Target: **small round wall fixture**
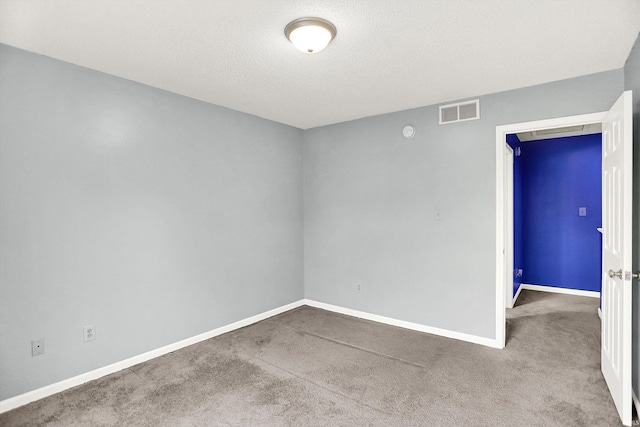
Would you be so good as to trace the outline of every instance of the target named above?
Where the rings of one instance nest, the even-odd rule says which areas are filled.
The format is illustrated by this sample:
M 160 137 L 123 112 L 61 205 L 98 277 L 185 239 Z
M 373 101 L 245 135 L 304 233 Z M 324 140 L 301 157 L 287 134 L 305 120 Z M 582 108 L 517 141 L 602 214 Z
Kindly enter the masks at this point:
M 330 22 L 321 18 L 309 17 L 297 19 L 291 22 L 286 26 L 284 31 L 286 36 L 296 48 L 302 52 L 309 54 L 317 53 L 323 50 L 335 36 L 337 32 L 336 27 Z
M 403 136 L 407 139 L 410 139 L 414 137 L 415 133 L 415 129 L 414 127 L 410 125 L 406 125 L 402 130 L 402 132 Z

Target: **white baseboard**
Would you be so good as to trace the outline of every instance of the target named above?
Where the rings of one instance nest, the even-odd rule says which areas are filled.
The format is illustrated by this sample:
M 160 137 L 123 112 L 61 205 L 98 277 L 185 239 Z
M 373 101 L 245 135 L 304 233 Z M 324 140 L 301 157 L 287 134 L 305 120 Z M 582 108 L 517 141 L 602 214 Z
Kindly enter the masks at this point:
M 600 319 L 602 319 L 602 311 L 600 307 L 598 307 L 597 312 Z
M 305 299 L 304 304 L 314 307 L 338 313 L 386 324 L 407 329 L 460 340 L 495 348 L 503 348 L 496 340 L 448 330 L 396 319 L 369 313 L 307 299 Z
M 514 297 L 513 298 L 513 302 L 512 306 L 513 308 L 516 304 L 517 300 L 521 293 L 521 292 L 523 288 L 521 283 Z
M 5 400 L 0 401 L 0 414 L 71 388 L 119 371 L 188 346 L 211 338 L 252 324 L 276 315 L 304 305 L 303 299 L 230 324 L 159 348 L 88 372 Z
M 600 292 L 562 288 L 547 286 L 528 284 L 521 284 L 519 290 L 523 289 L 530 290 L 546 292 L 565 294 L 580 296 L 590 297 L 595 298 L 600 298 Z

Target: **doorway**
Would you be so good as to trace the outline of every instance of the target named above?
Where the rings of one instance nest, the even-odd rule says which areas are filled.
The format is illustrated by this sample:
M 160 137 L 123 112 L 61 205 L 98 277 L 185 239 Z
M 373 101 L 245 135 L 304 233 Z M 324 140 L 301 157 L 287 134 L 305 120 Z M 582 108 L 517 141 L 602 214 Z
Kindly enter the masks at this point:
M 513 246 L 513 261 L 506 257 L 505 280 L 513 279 L 514 285 L 506 284 L 506 307 L 511 308 L 522 289 L 561 293 L 599 298 L 602 278 L 601 261 L 602 191 L 602 136 L 600 123 L 587 126 L 574 126 L 508 135 L 507 140 L 516 154 L 512 174 L 509 159 L 505 171 L 505 206 L 513 205 L 512 214 L 505 213 L 505 236 L 508 240 L 505 249 L 508 255 Z M 508 188 L 513 175 L 513 190 Z M 513 194 L 513 204 L 508 200 Z
M 624 91 L 608 111 L 584 115 L 501 126 L 496 126 L 496 325 L 496 344 L 504 348 L 506 339 L 505 276 L 505 248 L 504 244 L 505 226 L 505 170 L 503 158 L 507 134 L 598 123 L 602 124 L 602 271 L 602 301 L 601 336 L 601 369 L 623 425 L 631 425 L 633 392 L 631 387 L 632 367 L 631 358 L 632 282 L 633 278 L 640 278 L 640 273 L 632 274 L 632 248 L 633 134 L 633 103 L 631 91 Z
M 496 340 L 499 347 L 504 348 L 506 341 L 506 315 L 505 310 L 507 298 L 507 285 L 511 282 L 511 293 L 513 288 L 512 282 L 507 279 L 507 268 L 511 271 L 511 267 L 507 267 L 508 260 L 513 259 L 513 253 L 507 253 L 509 248 L 505 245 L 508 225 L 507 212 L 513 209 L 513 197 L 509 197 L 507 191 L 506 180 L 509 173 L 505 157 L 505 145 L 507 145 L 507 135 L 528 132 L 534 132 L 547 129 L 586 125 L 594 123 L 602 123 L 606 116 L 606 112 L 583 115 L 505 125 L 496 127 Z M 510 208 L 506 204 L 511 204 Z

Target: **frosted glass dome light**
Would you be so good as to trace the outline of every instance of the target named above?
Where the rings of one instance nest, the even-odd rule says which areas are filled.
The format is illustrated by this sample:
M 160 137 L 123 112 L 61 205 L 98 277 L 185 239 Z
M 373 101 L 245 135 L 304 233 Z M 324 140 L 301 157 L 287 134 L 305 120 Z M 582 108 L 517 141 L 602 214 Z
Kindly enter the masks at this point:
M 302 52 L 310 54 L 319 52 L 324 49 L 335 36 L 336 32 L 335 26 L 328 21 L 320 18 L 301 18 L 291 22 L 286 26 L 285 31 L 286 36 L 296 48 Z

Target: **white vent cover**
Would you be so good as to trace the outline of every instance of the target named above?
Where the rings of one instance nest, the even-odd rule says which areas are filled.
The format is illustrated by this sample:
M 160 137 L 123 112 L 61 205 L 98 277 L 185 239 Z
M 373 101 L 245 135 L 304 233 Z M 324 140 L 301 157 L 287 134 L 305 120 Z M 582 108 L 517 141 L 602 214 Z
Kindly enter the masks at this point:
M 537 130 L 529 132 L 525 132 L 517 133 L 519 140 L 523 142 L 548 139 L 572 136 L 596 134 L 602 132 L 602 123 L 593 123 L 591 124 L 571 126 L 558 128 Z
M 462 102 L 460 103 L 444 105 L 439 107 L 439 124 L 444 124 L 472 120 L 480 119 L 479 108 L 479 99 Z

